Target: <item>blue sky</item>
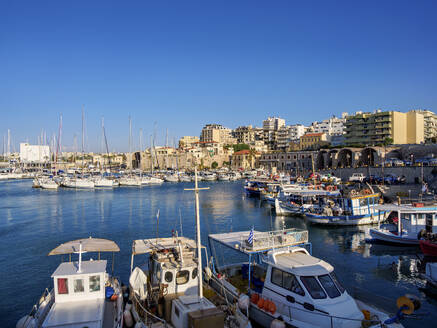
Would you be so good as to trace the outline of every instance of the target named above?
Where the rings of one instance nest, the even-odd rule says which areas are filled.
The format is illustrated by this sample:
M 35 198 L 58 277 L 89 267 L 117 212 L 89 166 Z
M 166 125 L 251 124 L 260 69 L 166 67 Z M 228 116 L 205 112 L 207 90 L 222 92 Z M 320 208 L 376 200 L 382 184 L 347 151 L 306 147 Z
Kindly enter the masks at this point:
M 138 145 L 139 129 L 143 129 L 143 144 L 148 145 L 150 136 L 156 130 L 157 143 L 164 144 L 167 127 L 170 141 L 183 135 L 199 135 L 203 124 L 219 123 L 232 128 L 245 124 L 261 125 L 264 118 L 275 115 L 286 119 L 287 124 L 302 123 L 307 124 L 346 112 L 361 110 L 370 111 L 378 108 L 405 111 L 415 108 L 424 108 L 437 111 L 437 38 L 436 1 L 145 1 L 4 1 L 0 1 L 0 133 L 2 137 L 10 129 L 15 144 L 26 140 L 35 143 L 42 128 L 50 135 L 57 132 L 59 115 L 63 114 L 63 145 L 72 149 L 74 134 L 81 135 L 81 106 L 85 105 L 87 150 L 100 150 L 100 118 L 104 116 L 107 136 L 111 150 L 128 150 L 129 114 L 132 118 L 134 142 Z

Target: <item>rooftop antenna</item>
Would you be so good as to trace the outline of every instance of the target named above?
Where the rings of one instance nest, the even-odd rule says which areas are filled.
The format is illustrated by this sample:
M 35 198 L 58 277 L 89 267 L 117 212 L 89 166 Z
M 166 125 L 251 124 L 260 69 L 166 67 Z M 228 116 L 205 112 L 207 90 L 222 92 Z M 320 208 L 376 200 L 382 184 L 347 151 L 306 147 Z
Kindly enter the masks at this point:
M 183 190 L 191 191 L 195 191 L 195 202 L 196 218 L 197 242 L 198 274 L 198 294 L 199 300 L 203 298 L 203 294 L 202 283 L 203 280 L 202 275 L 202 263 L 201 250 L 200 229 L 200 225 L 199 202 L 199 191 L 202 190 L 206 190 L 210 188 L 198 188 L 197 169 L 197 164 L 195 167 L 195 188 L 193 189 L 185 189 Z

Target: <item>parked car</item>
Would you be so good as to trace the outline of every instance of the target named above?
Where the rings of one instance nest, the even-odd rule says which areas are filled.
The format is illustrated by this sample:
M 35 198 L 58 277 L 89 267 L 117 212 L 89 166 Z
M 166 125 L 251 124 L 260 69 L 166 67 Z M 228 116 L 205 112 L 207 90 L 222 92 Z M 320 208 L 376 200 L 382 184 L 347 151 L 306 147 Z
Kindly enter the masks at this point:
M 382 177 L 380 177 L 376 175 L 369 175 L 371 176 L 367 176 L 364 180 L 365 183 L 373 184 L 377 184 L 382 183 Z
M 365 179 L 365 177 L 363 173 L 353 173 L 352 176 L 349 177 L 349 182 L 358 182 L 362 183 Z
M 341 179 L 333 175 L 329 174 L 323 175 L 324 174 L 320 175 L 320 181 L 325 182 L 334 183 L 332 184 L 337 184 L 341 183 Z

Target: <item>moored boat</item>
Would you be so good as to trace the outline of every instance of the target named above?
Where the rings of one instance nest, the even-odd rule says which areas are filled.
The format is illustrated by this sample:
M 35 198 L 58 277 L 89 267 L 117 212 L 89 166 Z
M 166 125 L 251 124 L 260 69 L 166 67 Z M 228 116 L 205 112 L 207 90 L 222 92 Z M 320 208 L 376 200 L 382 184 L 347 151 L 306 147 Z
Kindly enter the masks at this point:
M 60 245 L 51 251 L 48 255 L 58 255 L 69 254 L 78 253 L 79 257 L 77 261 L 62 262 L 52 274 L 53 282 L 53 290 L 47 289 L 29 314 L 20 319 L 16 326 L 18 328 L 80 327 L 122 328 L 123 324 L 123 299 L 120 285 L 118 280 L 106 272 L 107 260 L 100 260 L 100 252 L 118 252 L 119 248 L 115 242 L 104 239 L 90 238 L 75 240 Z M 99 253 L 98 260 L 82 260 L 82 255 L 86 252 Z
M 420 248 L 424 255 L 433 257 L 437 257 L 437 242 L 435 241 L 427 240 L 423 239 L 419 241 Z

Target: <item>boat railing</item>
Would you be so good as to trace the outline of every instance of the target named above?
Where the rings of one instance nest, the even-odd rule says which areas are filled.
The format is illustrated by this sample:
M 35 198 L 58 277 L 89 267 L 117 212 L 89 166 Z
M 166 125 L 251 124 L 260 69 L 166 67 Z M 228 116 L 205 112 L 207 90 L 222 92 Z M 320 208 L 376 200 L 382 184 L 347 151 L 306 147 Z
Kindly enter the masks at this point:
M 398 197 L 397 201 L 395 201 L 395 204 L 405 205 L 410 204 L 423 204 L 423 206 L 437 206 L 437 195 L 434 195 L 430 196 L 426 196 L 417 198 L 405 197 Z
M 44 292 L 43 292 L 38 301 L 36 304 L 34 304 L 25 321 L 23 322 L 22 327 L 27 327 L 32 325 L 32 320 L 34 319 L 36 320 L 38 325 L 42 323 L 43 322 L 48 311 L 52 305 L 54 301 L 54 293 L 53 288 L 50 292 L 48 288 L 45 288 Z M 44 302 L 47 302 L 46 307 L 42 313 L 39 310 Z
M 133 292 L 132 294 L 133 298 L 133 302 L 132 302 L 139 317 L 138 320 L 139 320 L 148 327 L 151 327 L 154 323 L 158 322 L 162 323 L 165 327 L 169 327 L 166 321 L 162 319 L 150 312 L 143 306 L 135 293 Z
M 299 230 L 293 228 L 289 229 L 284 229 L 275 231 L 263 232 L 254 232 L 253 239 L 251 243 L 246 237 L 240 236 L 240 244 L 242 248 L 248 251 L 259 251 L 276 248 L 299 245 L 300 244 L 304 244 L 308 242 L 308 230 Z
M 296 312 L 304 313 L 305 316 L 310 315 L 316 315 L 320 317 L 320 326 L 333 328 L 338 327 L 349 327 L 348 323 L 352 324 L 352 323 L 356 322 L 361 324 L 361 327 L 370 327 L 372 326 L 383 327 L 383 323 L 378 317 L 374 317 L 369 320 L 365 319 L 361 319 L 349 318 L 331 315 L 327 312 L 315 308 L 309 304 L 305 303 L 304 302 L 303 306 L 307 306 L 309 309 L 303 308 L 299 308 L 295 306 L 289 305 L 284 304 L 287 310 L 281 313 L 286 315 L 290 318 L 296 317 Z

